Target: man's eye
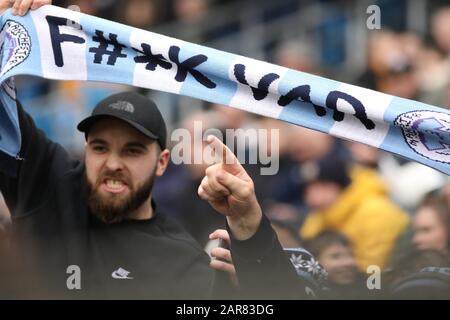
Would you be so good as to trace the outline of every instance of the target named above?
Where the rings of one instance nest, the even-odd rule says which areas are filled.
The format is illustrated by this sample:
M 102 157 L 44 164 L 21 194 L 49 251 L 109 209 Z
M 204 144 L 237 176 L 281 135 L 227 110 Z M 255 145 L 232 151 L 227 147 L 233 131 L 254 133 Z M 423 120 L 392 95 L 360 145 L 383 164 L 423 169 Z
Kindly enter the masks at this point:
M 141 153 L 141 151 L 137 149 L 128 149 L 127 152 L 128 154 L 133 155 L 137 155 Z
M 94 145 L 93 150 L 97 152 L 102 152 L 106 151 L 106 148 L 102 146 L 95 146 Z

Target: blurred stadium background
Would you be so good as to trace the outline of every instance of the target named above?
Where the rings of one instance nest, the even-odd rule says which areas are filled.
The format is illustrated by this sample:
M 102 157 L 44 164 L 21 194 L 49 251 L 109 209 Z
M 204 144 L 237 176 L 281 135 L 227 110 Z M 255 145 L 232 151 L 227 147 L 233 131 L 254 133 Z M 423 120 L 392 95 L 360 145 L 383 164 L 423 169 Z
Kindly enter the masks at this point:
M 203 0 L 55 0 L 53 4 L 64 7 L 78 6 L 82 12 L 180 39 L 270 62 L 283 66 L 446 108 L 450 107 L 450 1 L 436 0 L 335 0 L 279 0 L 275 1 Z M 449 194 L 447 185 L 448 177 L 428 168 L 362 145 L 335 140 L 329 136 L 254 116 L 247 113 L 185 97 L 139 89 L 157 102 L 171 130 L 180 126 L 192 130 L 193 120 L 202 120 L 204 128 L 273 128 L 280 129 L 280 173 L 273 177 L 261 177 L 251 168 L 259 198 L 267 214 L 278 223 L 280 239 L 287 246 L 299 246 L 302 240 L 299 231 L 310 210 L 303 195 L 305 163 L 312 160 L 333 167 L 335 173 L 343 169 L 334 160 L 337 154 L 349 163 L 357 163 L 373 170 L 389 190 L 387 195 L 391 201 L 412 215 L 425 195 L 434 190 Z M 76 124 L 90 112 L 97 102 L 114 92 L 133 89 L 118 85 L 69 81 L 60 82 L 30 77 L 19 77 L 17 81 L 19 99 L 49 137 L 65 146 L 75 156 L 82 157 L 85 137 L 76 131 Z M 168 172 L 157 184 L 155 196 L 162 206 L 174 213 L 201 242 L 205 242 L 208 232 L 221 225 L 220 217 L 208 218 L 212 208 L 195 197 L 199 181 L 204 171 L 203 166 L 170 166 Z M 376 4 L 381 8 L 381 29 L 369 30 L 366 25 L 368 6 Z M 7 209 L 0 206 L 0 216 L 7 222 Z M 330 180 L 342 181 L 331 173 Z

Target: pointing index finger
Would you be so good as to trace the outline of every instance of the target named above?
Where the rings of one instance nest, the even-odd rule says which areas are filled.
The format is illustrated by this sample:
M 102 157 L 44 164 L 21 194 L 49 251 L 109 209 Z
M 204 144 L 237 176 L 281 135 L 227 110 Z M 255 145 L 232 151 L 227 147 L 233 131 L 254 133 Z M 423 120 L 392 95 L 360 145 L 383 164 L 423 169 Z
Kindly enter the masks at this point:
M 238 160 L 232 151 L 221 141 L 216 137 L 212 135 L 207 136 L 207 141 L 209 145 L 215 152 L 216 162 L 224 164 L 224 168 L 227 168 L 232 171 L 235 170 L 239 170 L 242 168 Z

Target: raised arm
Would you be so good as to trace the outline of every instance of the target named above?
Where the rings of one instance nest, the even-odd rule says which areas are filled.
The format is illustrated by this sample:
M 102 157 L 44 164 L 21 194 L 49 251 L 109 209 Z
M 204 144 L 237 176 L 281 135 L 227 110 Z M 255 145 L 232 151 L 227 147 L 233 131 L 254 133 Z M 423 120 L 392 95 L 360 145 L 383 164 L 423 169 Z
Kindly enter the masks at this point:
M 216 137 L 208 136 L 208 143 L 220 156 L 217 163 L 207 168 L 206 175 L 199 186 L 198 193 L 201 198 L 209 202 L 214 209 L 226 217 L 230 242 L 231 256 L 226 255 L 226 250 L 216 249 L 213 254 L 229 262 L 233 264 L 223 264 L 217 261 L 212 263 L 211 267 L 229 272 L 234 273 L 233 265 L 234 265 L 240 288 L 241 298 L 292 298 L 296 299 L 305 297 L 305 285 L 297 275 L 295 269 L 284 252 L 269 221 L 263 214 L 255 194 L 253 182 L 232 152 Z
M 0 169 L 0 189 L 11 212 L 13 218 L 19 216 L 25 215 L 32 211 L 51 197 L 52 189 L 52 184 L 66 171 L 77 163 L 71 158 L 63 147 L 47 138 L 44 132 L 37 128 L 31 116 L 24 110 L 19 102 L 17 102 L 18 115 L 22 142 L 19 158 L 15 160 L 18 164 L 16 174 L 13 176 L 6 174 Z

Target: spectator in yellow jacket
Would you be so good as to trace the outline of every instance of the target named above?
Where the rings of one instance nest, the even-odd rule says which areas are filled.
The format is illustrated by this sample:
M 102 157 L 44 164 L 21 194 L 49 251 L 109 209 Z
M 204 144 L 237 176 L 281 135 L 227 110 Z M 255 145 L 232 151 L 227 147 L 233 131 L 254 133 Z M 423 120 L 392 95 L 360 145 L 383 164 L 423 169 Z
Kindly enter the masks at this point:
M 307 240 L 316 236 L 324 230 L 333 230 L 341 232 L 351 241 L 359 270 L 366 272 L 367 266 L 376 265 L 383 269 L 392 251 L 398 237 L 408 225 L 409 219 L 407 214 L 390 200 L 386 186 L 374 170 L 357 166 L 347 169 L 347 163 L 344 159 L 334 158 L 326 158 L 303 165 L 302 174 L 307 182 L 304 193 L 305 201 L 312 211 L 308 215 L 300 230 L 301 239 Z

